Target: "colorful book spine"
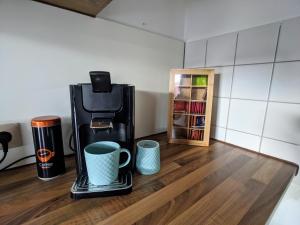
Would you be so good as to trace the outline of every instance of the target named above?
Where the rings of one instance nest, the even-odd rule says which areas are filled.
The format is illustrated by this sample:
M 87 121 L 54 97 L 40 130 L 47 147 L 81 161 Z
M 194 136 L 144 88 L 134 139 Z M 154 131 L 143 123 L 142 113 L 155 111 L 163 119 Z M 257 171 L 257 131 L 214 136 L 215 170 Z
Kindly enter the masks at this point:
M 206 106 L 205 102 L 192 102 L 191 105 L 190 110 L 191 114 L 205 114 Z
M 201 140 L 201 142 L 204 138 L 204 130 L 190 130 L 189 133 L 189 137 L 187 137 L 191 140 Z

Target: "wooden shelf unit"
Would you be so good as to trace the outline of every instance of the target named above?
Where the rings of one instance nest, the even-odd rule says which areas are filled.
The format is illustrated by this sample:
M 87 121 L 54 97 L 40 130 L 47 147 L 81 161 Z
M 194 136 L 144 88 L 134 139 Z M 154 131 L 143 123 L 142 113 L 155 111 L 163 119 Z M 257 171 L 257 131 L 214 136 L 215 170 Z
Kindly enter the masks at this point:
M 169 95 L 168 132 L 168 137 L 169 143 L 188 144 L 202 146 L 208 146 L 210 137 L 211 116 L 213 96 L 214 76 L 214 69 L 172 69 L 170 72 Z

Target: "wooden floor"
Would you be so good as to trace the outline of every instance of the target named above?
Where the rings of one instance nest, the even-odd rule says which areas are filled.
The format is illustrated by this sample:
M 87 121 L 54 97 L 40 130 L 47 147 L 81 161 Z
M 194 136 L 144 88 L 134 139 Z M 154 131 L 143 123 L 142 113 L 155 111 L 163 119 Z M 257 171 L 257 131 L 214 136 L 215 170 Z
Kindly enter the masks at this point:
M 159 140 L 161 145 L 161 153 L 162 163 L 160 173 L 150 176 L 143 176 L 136 174 L 134 178 L 134 189 L 131 194 L 124 196 L 88 199 L 76 201 L 71 199 L 69 194 L 70 188 L 75 178 L 74 161 L 73 157 L 67 158 L 67 174 L 48 182 L 44 182 L 36 178 L 36 172 L 34 166 L 29 166 L 0 173 L 0 224 L 80 224 L 106 224 L 110 225 L 127 224 L 177 224 L 182 225 L 193 224 L 228 225 L 243 224 L 256 225 L 265 224 L 277 203 L 280 199 L 296 171 L 297 167 L 291 164 L 270 158 L 219 142 L 212 142 L 210 148 L 203 148 L 185 145 L 167 144 L 165 135 L 158 135 L 150 138 Z

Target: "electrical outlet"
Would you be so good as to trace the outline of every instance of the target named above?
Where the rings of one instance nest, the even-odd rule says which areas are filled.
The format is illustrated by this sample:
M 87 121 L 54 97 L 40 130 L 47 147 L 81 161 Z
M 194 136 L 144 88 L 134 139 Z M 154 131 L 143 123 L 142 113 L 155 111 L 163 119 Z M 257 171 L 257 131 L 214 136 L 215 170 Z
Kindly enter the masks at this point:
M 9 148 L 14 148 L 22 146 L 23 144 L 20 125 L 19 123 L 7 123 L 5 124 L 0 124 L 0 132 L 5 131 L 11 133 L 12 137 L 12 139 L 9 143 Z M 0 150 L 2 150 L 2 147 L 0 143 Z

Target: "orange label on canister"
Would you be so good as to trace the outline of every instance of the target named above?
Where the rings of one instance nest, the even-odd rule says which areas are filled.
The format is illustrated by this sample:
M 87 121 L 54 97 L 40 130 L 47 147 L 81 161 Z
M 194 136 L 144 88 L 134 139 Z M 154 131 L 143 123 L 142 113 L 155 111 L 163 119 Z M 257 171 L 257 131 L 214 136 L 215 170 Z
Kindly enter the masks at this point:
M 37 153 L 37 156 L 40 162 L 45 163 L 49 161 L 49 160 L 55 156 L 55 152 L 45 148 L 40 148 L 42 149 L 38 149 L 36 155 Z

